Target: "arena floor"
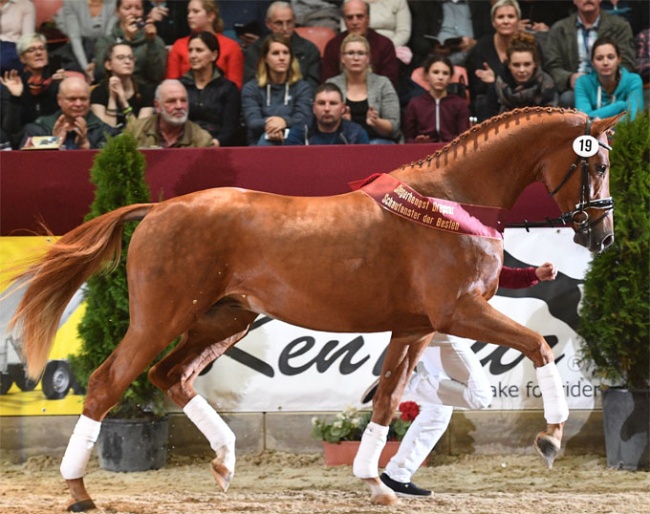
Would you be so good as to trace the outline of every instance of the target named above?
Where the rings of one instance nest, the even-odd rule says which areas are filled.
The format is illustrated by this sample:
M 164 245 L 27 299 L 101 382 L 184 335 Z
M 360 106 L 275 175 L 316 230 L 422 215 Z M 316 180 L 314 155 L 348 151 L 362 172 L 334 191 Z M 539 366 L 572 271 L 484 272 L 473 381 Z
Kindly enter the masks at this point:
M 647 514 L 650 510 L 650 473 L 621 471 L 608 468 L 602 456 L 568 456 L 558 459 L 553 470 L 546 470 L 536 455 L 497 456 L 434 457 L 430 467 L 420 469 L 415 478 L 418 484 L 436 490 L 433 498 L 421 500 L 401 500 L 399 505 L 391 507 L 371 506 L 366 486 L 352 476 L 350 467 L 325 467 L 321 454 L 299 455 L 267 452 L 259 455 L 246 455 L 239 459 L 236 475 L 227 494 L 218 493 L 208 469 L 209 456 L 203 461 L 186 457 L 176 457 L 172 451 L 167 466 L 162 470 L 140 473 L 114 473 L 101 470 L 94 458 L 89 465 L 86 484 L 98 507 L 97 514 L 239 514 L 243 513 L 282 514 L 370 514 L 374 513 L 551 514 L 560 513 L 583 514 Z M 2 463 L 0 475 L 0 511 L 4 514 L 50 514 L 65 511 L 68 500 L 67 489 L 58 472 L 59 462 L 47 457 L 35 457 L 20 465 Z

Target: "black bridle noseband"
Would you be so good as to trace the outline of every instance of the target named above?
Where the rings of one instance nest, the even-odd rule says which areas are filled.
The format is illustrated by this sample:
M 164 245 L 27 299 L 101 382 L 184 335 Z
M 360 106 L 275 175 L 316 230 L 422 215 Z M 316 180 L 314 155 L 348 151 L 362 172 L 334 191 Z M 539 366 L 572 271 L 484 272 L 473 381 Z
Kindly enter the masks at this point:
M 566 226 L 570 221 L 577 233 L 586 233 L 594 226 L 600 222 L 614 210 L 614 202 L 612 197 L 595 200 L 590 200 L 589 193 L 589 168 L 588 157 L 578 156 L 564 177 L 554 190 L 548 194 L 554 197 L 569 180 L 577 169 L 581 168 L 580 201 L 576 206 L 575 210 L 566 212 L 553 219 L 548 218 L 542 222 L 528 222 L 508 224 L 509 228 L 529 228 L 561 225 Z M 603 215 L 590 222 L 589 215 L 585 210 L 589 208 L 603 210 Z M 588 118 L 584 134 L 589 136 L 591 127 L 592 119 Z M 595 171 L 601 176 L 606 173 L 606 167 L 599 165 Z M 612 147 L 598 140 L 598 145 L 610 151 Z

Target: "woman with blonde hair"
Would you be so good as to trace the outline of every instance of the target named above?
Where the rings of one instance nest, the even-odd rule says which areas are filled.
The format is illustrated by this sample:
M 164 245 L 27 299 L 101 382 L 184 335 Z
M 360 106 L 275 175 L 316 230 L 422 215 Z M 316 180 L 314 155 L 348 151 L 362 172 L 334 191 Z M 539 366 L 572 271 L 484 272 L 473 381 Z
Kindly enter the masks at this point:
M 507 50 L 512 38 L 519 30 L 521 19 L 521 10 L 517 0 L 497 0 L 492 6 L 490 13 L 493 26 L 495 30 L 494 34 L 483 36 L 469 52 L 467 63 L 467 69 L 471 100 L 474 113 L 478 116 L 478 121 L 482 121 L 490 117 L 488 105 L 488 89 L 496 76 L 502 74 L 507 55 Z
M 238 88 L 242 89 L 244 70 L 244 55 L 237 42 L 223 35 L 223 23 L 216 0 L 192 0 L 188 3 L 187 12 L 187 18 L 190 29 L 193 34 L 205 31 L 213 33 L 217 38 L 220 49 L 219 56 L 216 63 L 217 67 L 222 70 L 225 77 L 236 84 Z M 175 41 L 170 51 L 167 63 L 166 79 L 176 79 L 182 77 L 190 70 L 189 53 L 189 45 L 190 35 Z
M 400 107 L 398 95 L 389 79 L 383 76 L 373 73 L 370 64 L 370 47 L 367 39 L 363 36 L 356 34 L 350 34 L 342 41 L 340 53 L 342 73 L 326 81 L 337 85 L 343 93 L 347 107 L 344 117 L 361 125 L 367 131 L 371 144 L 394 144 L 400 137 Z
M 297 124 L 310 124 L 312 115 L 313 91 L 308 82 L 303 79 L 299 64 L 294 54 L 289 40 L 280 34 L 270 34 L 263 42 L 258 60 L 256 78 L 247 82 L 242 91 L 242 109 L 247 130 L 247 140 L 249 145 L 257 145 L 282 144 L 290 128 Z

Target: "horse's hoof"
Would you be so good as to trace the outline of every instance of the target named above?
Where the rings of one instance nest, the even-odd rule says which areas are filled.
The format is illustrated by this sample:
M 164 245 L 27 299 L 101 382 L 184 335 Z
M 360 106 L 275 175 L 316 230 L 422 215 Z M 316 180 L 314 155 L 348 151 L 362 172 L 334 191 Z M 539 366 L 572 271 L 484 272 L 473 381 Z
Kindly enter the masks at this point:
M 96 509 L 96 505 L 94 503 L 91 499 L 86 499 L 71 503 L 68 507 L 67 510 L 71 512 L 84 512 L 90 510 Z
M 545 463 L 548 469 L 552 469 L 554 461 L 560 452 L 561 444 L 559 440 L 544 433 L 540 433 L 536 438 L 534 442 L 534 447 L 536 451 Z
M 373 477 L 375 478 L 363 479 L 369 487 L 371 491 L 371 503 L 374 505 L 379 505 L 388 506 L 397 504 L 399 501 L 394 491 L 381 482 L 378 477 Z
M 395 494 L 390 495 L 386 494 L 382 494 L 371 498 L 372 505 L 390 506 L 399 503 L 399 500 Z
M 214 458 L 211 462 L 210 470 L 217 484 L 225 494 L 232 480 L 234 473 L 224 466 L 221 462 Z

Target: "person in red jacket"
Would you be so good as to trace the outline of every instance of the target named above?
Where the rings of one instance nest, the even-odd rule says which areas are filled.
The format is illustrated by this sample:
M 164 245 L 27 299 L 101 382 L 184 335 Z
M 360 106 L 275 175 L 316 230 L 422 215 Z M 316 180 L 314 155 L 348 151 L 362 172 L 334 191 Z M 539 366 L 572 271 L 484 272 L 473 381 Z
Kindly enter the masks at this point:
M 472 409 L 483 409 L 488 407 L 492 399 L 491 386 L 476 354 L 472 351 L 470 341 L 459 337 L 436 333 L 423 354 L 403 394 L 420 404 L 420 412 L 410 426 L 401 443 L 398 451 L 388 464 L 380 477 L 382 482 L 402 497 L 431 497 L 431 491 L 419 487 L 410 480 L 412 476 L 443 435 L 451 419 L 454 406 Z M 548 262 L 538 267 L 518 268 L 502 267 L 499 286 L 510 289 L 519 289 L 532 286 L 541 281 L 550 281 L 555 279 L 557 271 L 553 264 Z M 370 401 L 376 389 L 377 382 L 363 395 L 362 404 Z
M 428 91 L 410 100 L 408 104 L 404 115 L 403 132 L 406 143 L 448 142 L 470 128 L 469 109 L 466 99 L 454 94 L 448 94 L 447 87 L 454 72 L 453 65 L 447 57 L 440 55 L 432 55 L 427 58 L 423 67 L 424 78 L 429 87 Z
M 219 44 L 220 52 L 216 63 L 219 69 L 223 71 L 225 78 L 235 83 L 240 90 L 243 86 L 244 64 L 244 55 L 238 43 L 222 34 L 223 30 L 223 22 L 220 17 L 219 10 L 216 0 L 191 0 L 188 5 L 188 24 L 192 33 L 207 31 L 215 34 Z M 190 70 L 189 55 L 189 43 L 190 35 L 174 41 L 168 57 L 166 79 L 178 79 L 184 75 Z

